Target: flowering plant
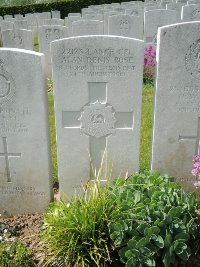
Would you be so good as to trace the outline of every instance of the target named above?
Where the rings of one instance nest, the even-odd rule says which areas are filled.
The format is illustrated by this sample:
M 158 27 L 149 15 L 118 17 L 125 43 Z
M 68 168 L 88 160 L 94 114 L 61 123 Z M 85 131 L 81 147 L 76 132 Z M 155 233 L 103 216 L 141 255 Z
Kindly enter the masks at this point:
M 193 164 L 194 162 L 193 168 L 191 172 L 193 176 L 196 176 L 196 182 L 195 180 L 194 185 L 196 188 L 200 187 L 200 155 L 194 155 L 193 158 Z
M 145 48 L 144 55 L 144 82 L 147 83 L 153 83 L 155 76 L 156 57 L 156 48 L 151 44 L 147 44 Z

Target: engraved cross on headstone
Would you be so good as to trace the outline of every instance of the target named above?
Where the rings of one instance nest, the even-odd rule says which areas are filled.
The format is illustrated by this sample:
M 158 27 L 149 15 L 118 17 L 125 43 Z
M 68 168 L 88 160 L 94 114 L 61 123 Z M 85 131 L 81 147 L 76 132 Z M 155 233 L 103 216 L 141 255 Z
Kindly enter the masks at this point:
M 107 82 L 88 82 L 88 93 L 89 97 L 88 102 L 80 111 L 62 111 L 62 123 L 64 128 L 79 128 L 82 133 L 87 135 L 90 137 L 89 142 L 89 151 L 93 167 L 97 170 L 99 170 L 101 166 L 102 158 L 103 154 L 106 149 L 108 139 L 110 135 L 114 134 L 116 129 L 120 129 L 124 130 L 133 128 L 133 112 L 117 112 L 107 101 Z
M 194 140 L 196 141 L 195 148 L 195 155 L 200 154 L 200 116 L 198 119 L 197 131 L 197 135 L 195 136 L 179 136 L 179 140 L 181 141 L 188 140 L 188 141 L 190 140 Z
M 9 153 L 8 151 L 7 138 L 5 137 L 3 137 L 3 142 L 4 152 L 2 153 L 0 153 L 0 157 L 4 157 L 5 159 L 5 170 L 7 178 L 7 182 L 11 182 L 11 178 L 10 167 L 9 157 L 21 157 L 21 153 Z

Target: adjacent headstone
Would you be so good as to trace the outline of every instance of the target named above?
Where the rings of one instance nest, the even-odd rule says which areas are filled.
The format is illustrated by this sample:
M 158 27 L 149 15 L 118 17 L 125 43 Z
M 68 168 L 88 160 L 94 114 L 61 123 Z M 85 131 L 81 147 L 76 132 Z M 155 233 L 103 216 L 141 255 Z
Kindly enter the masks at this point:
M 139 7 L 135 7 L 135 8 L 126 9 L 125 12 L 125 14 L 130 15 L 137 16 L 141 17 L 143 23 L 143 19 L 144 13 L 143 9 Z
M 18 20 L 19 19 L 20 20 L 24 18 L 25 17 L 21 14 L 17 14 L 13 16 L 15 17 L 14 18 Z
M 14 27 L 17 29 L 28 29 L 28 24 L 27 20 L 16 20 L 14 23 Z
M 50 42 L 54 41 L 55 40 L 64 38 L 69 37 L 69 32 L 67 27 L 56 25 L 48 25 L 50 26 L 45 26 L 39 27 L 38 31 L 39 47 L 39 51 L 45 54 L 45 66 L 46 74 L 48 78 L 51 78 L 52 72 L 51 60 L 50 47 Z
M 177 16 L 176 11 L 172 10 L 150 10 L 152 11 L 145 12 L 144 17 L 145 21 L 144 28 L 144 35 L 146 43 L 152 42 L 156 37 L 158 28 L 159 27 L 171 24 L 175 24 L 177 21 Z
M 123 15 L 119 14 L 120 15 L 114 15 L 110 17 L 109 16 L 108 27 L 108 34 L 111 35 L 122 36 L 134 38 L 139 39 L 143 39 L 143 24 L 140 18 L 136 16 L 127 15 Z
M 14 18 L 13 17 L 12 15 L 4 15 L 4 20 L 6 20 L 10 18 Z
M 191 0 L 187 1 L 188 6 L 189 5 L 194 4 L 200 4 L 200 1 L 198 0 Z
M 154 5 L 150 6 L 147 6 L 145 7 L 145 11 L 148 11 L 161 9 L 161 6 L 159 5 Z M 165 9 L 167 8 L 162 8 Z
M 43 12 L 41 13 L 35 13 L 36 19 L 37 17 L 38 26 L 43 26 L 44 24 L 44 20 L 49 19 L 51 19 L 51 12 Z
M 103 14 L 93 13 L 91 14 L 87 14 L 83 15 L 83 17 L 81 18 L 91 20 L 96 20 L 103 21 Z
M 109 12 L 105 12 L 104 15 L 104 34 L 108 34 L 108 20 L 110 16 L 114 15 L 118 15 L 120 13 L 116 11 L 107 11 Z
M 70 28 L 72 27 L 72 22 L 80 20 L 82 20 L 82 17 L 74 16 L 70 17 L 65 17 L 65 25 Z
M 0 115 L 0 215 L 10 215 L 40 212 L 44 212 L 52 198 L 52 186 L 51 175 L 49 129 L 48 121 L 47 92 L 45 81 L 44 72 L 42 67 L 43 55 L 38 53 L 17 49 L 6 49 L 2 48 L 0 51 Z
M 94 20 L 83 20 L 79 21 L 74 21 L 72 24 L 72 35 L 75 36 L 93 35 L 103 35 L 104 32 L 103 27 L 103 23 L 102 21 Z
M 73 16 L 77 17 L 81 17 L 81 13 L 68 13 L 68 17 L 73 17 Z
M 33 50 L 34 41 L 33 38 L 33 33 L 31 30 L 27 30 L 13 29 L 15 30 L 10 30 L 2 31 L 2 34 L 3 46 L 9 48 L 18 48 L 22 49 Z
M 35 37 L 37 36 L 38 30 L 37 19 L 33 13 L 29 13 L 25 15 L 25 16 L 26 21 L 27 19 L 28 29 L 33 31 Z
M 177 22 L 181 22 L 181 17 L 182 7 L 186 4 L 182 3 L 170 3 L 168 4 L 167 5 L 167 10 L 175 10 L 177 15 Z
M 70 38 L 53 42 L 51 47 L 52 55 L 54 89 L 57 137 L 59 173 L 59 178 L 61 197 L 72 195 L 81 188 L 81 182 L 85 182 L 94 177 L 90 166 L 90 156 L 93 167 L 99 169 L 101 165 L 102 156 L 106 150 L 105 165 L 112 166 L 112 175 L 115 179 L 119 175 L 125 176 L 127 171 L 129 175 L 139 170 L 140 117 L 141 113 L 142 82 L 143 72 L 143 54 L 144 52 L 143 41 L 130 38 L 111 36 L 87 36 Z
M 192 160 L 192 155 L 200 153 L 200 85 L 199 81 L 200 77 L 199 70 L 200 60 L 199 56 L 200 38 L 200 22 L 194 22 L 190 23 L 184 23 L 173 25 L 166 27 L 159 28 L 158 35 L 157 75 L 153 130 L 152 157 L 152 169 L 158 170 L 163 174 L 171 175 L 191 185 L 192 181 L 191 169 L 193 165 Z
M 199 21 L 200 19 L 200 4 L 198 5 L 193 5 L 183 6 L 182 11 L 182 20 L 185 21 Z
M 8 18 L 3 20 L 6 22 L 9 21 L 14 23 L 16 20 L 16 19 L 12 17 L 8 17 Z
M 64 20 L 60 19 L 52 18 L 53 19 L 48 19 L 44 20 L 44 25 L 57 25 L 64 26 Z
M 2 21 L 0 25 L 1 29 L 1 32 L 7 30 L 12 30 L 14 27 L 14 23 L 13 23 L 9 21 L 4 21 L 6 20 Z
M 52 11 L 51 12 L 52 18 L 55 18 L 60 19 L 61 18 L 60 11 L 56 10 Z

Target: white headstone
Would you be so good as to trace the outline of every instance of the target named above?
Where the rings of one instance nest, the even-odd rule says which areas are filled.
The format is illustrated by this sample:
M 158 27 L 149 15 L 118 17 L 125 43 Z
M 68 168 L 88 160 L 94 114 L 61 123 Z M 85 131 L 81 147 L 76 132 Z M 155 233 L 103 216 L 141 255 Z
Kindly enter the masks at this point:
M 74 21 L 72 24 L 72 35 L 75 36 L 93 35 L 103 35 L 104 32 L 103 27 L 103 23 L 102 21 L 94 20 L 83 20 L 79 21 Z
M 182 20 L 185 21 L 199 21 L 200 19 L 200 4 L 198 5 L 193 5 L 183 6 L 182 11 Z
M 94 12 L 91 14 L 87 14 L 83 15 L 83 17 L 81 18 L 91 20 L 96 20 L 103 21 L 103 14 L 94 13 Z
M 81 17 L 81 13 L 68 13 L 68 17 L 73 17 L 73 16 L 77 17 Z
M 82 20 L 82 17 L 74 16 L 70 17 L 65 17 L 65 25 L 71 29 L 72 25 L 72 22 L 80 20 Z
M 142 18 L 142 23 L 143 21 L 144 13 L 143 9 L 139 7 L 135 7 L 135 8 L 126 9 L 125 12 L 125 14 L 129 15 L 138 16 Z
M 25 15 L 25 19 L 27 20 L 28 28 L 28 29 L 33 31 L 34 35 L 37 36 L 38 31 L 37 20 L 36 16 L 32 13 L 29 13 Z
M 198 0 L 191 0 L 187 1 L 188 6 L 189 5 L 194 4 L 200 4 L 200 1 Z
M 158 28 L 159 27 L 176 23 L 177 21 L 177 16 L 176 11 L 172 10 L 151 10 L 153 11 L 149 11 L 145 12 L 144 17 L 144 34 L 146 43 L 152 42 L 155 38 L 157 36 L 157 32 Z
M 53 19 L 48 19 L 44 20 L 44 25 L 57 25 L 64 26 L 64 20 L 63 19 L 51 18 Z
M 0 25 L 1 27 L 1 32 L 7 30 L 12 30 L 14 27 L 14 23 L 11 22 L 6 20 L 5 22 L 5 20 L 3 21 L 2 21 Z
M 60 19 L 61 18 L 60 11 L 54 10 L 55 11 L 51 11 L 52 18 L 55 18 Z
M 13 29 L 15 30 L 10 30 L 2 31 L 2 34 L 3 46 L 9 48 L 18 48 L 22 49 L 33 50 L 34 42 L 33 37 L 33 33 L 31 30 L 27 30 Z
M 25 17 L 21 14 L 18 14 L 14 15 L 14 17 L 15 19 L 19 19 L 20 20 L 24 18 Z
M 93 9 L 89 8 L 82 8 L 81 11 L 82 16 L 86 14 L 88 14 L 88 12 L 91 13 L 95 13 L 95 11 Z
M 51 12 L 43 12 L 41 13 L 35 13 L 36 19 L 37 17 L 38 26 L 43 26 L 44 24 L 44 20 L 47 19 L 51 19 Z
M 146 6 L 144 10 L 147 11 L 156 10 L 161 9 L 161 7 L 160 5 L 154 5 L 150 6 Z M 165 8 L 167 7 L 163 8 L 162 9 L 167 9 Z
M 200 153 L 200 82 L 199 84 L 200 76 L 199 70 L 200 62 L 199 54 L 200 40 L 200 22 L 192 22 L 190 23 L 183 23 L 160 28 L 158 32 L 157 76 L 154 115 L 152 154 L 152 169 L 158 170 L 163 174 L 167 174 L 183 180 L 192 178 L 191 172 L 192 166 L 192 156 Z
M 177 15 L 177 22 L 181 22 L 181 17 L 182 7 L 186 4 L 182 3 L 170 3 L 168 4 L 167 5 L 167 10 L 175 10 Z
M 4 20 L 6 20 L 10 18 L 14 18 L 13 17 L 12 15 L 4 15 Z
M 14 23 L 14 27 L 17 29 L 28 29 L 28 24 L 27 20 L 16 20 Z
M 6 22 L 9 21 L 14 23 L 16 20 L 16 19 L 12 17 L 8 17 L 8 18 L 3 20 Z
M 0 215 L 10 215 L 27 213 L 44 212 L 52 198 L 51 164 L 50 163 L 50 148 L 48 119 L 47 96 L 47 89 L 45 85 L 45 80 L 43 68 L 43 55 L 38 53 L 17 49 L 6 49 L 2 48 L 0 51 L 0 115 Z
M 122 36 L 134 38 L 143 40 L 143 24 L 140 17 L 129 15 L 124 15 L 118 14 L 120 15 L 114 15 L 110 17 L 109 16 L 108 27 L 108 34 L 111 35 Z
M 57 137 L 60 191 L 62 195 L 72 195 L 81 188 L 81 180 L 84 182 L 94 178 L 90 166 L 90 156 L 91 158 L 93 167 L 99 169 L 104 151 L 108 154 L 105 161 L 112 169 L 112 174 L 115 179 L 119 175 L 124 176 L 127 171 L 130 175 L 139 169 L 140 118 L 141 112 L 142 83 L 143 71 L 143 54 L 144 52 L 143 41 L 130 38 L 111 36 L 86 36 L 80 37 L 69 38 L 53 42 L 51 47 L 52 53 L 53 74 Z
M 45 54 L 45 63 L 46 75 L 50 78 L 51 78 L 52 72 L 51 60 L 50 47 L 50 42 L 52 42 L 54 40 L 60 39 L 64 38 L 69 37 L 69 33 L 68 28 L 64 26 L 54 25 L 44 26 L 38 28 L 39 49 L 40 52 Z
M 118 15 L 120 13 L 116 11 L 107 11 L 109 12 L 105 12 L 104 15 L 104 34 L 108 34 L 108 20 L 110 16 L 114 15 Z

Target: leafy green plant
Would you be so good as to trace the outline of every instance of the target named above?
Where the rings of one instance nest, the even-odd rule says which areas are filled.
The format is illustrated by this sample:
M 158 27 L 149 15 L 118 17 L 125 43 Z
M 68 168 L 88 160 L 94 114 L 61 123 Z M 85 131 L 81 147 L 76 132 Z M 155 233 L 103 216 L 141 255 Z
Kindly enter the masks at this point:
M 115 185 L 111 190 L 113 192 L 109 196 L 115 207 L 112 212 L 111 217 L 111 221 L 109 226 L 110 232 L 110 236 L 116 247 L 118 247 L 121 260 L 126 267 L 157 266 L 173 266 L 176 260 L 185 261 L 189 259 L 191 253 L 190 244 L 191 240 L 196 240 L 199 236 L 199 226 L 197 222 L 197 216 L 194 211 L 199 209 L 200 205 L 196 200 L 194 192 L 186 194 L 178 184 L 174 182 L 174 178 L 166 176 L 161 176 L 157 173 L 152 173 L 146 172 L 146 173 L 133 176 L 126 181 L 120 178 L 116 180 Z
M 49 257 L 48 264 L 56 263 L 60 266 L 69 266 L 71 267 L 76 266 L 87 267 L 96 266 L 103 267 L 112 262 L 115 251 L 110 238 L 109 239 L 108 224 L 107 222 L 112 210 L 112 203 L 107 202 L 108 186 L 101 187 L 99 181 L 95 180 L 94 182 L 88 183 L 84 189 L 85 193 L 84 196 L 78 196 L 66 204 L 62 202 L 53 203 L 44 217 L 43 229 L 41 235 L 42 240 L 47 248 Z
M 31 252 L 24 244 L 17 240 L 13 240 L 12 239 L 5 241 L 0 241 L 0 266 L 3 267 L 36 267 L 36 266 L 31 259 Z

